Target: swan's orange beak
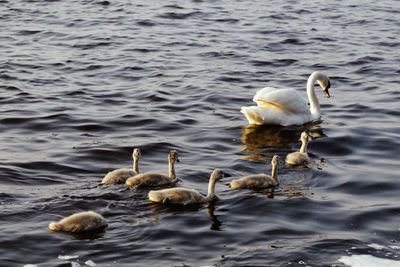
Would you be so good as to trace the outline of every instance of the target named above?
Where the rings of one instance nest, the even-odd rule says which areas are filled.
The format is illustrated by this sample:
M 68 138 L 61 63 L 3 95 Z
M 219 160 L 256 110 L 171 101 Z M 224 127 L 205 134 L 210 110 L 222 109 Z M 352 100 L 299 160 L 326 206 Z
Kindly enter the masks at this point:
M 330 82 L 328 79 L 328 84 L 327 85 L 324 89 L 325 96 L 328 98 L 330 98 L 329 90 L 330 86 Z
M 328 98 L 330 98 L 330 94 L 328 90 L 328 88 L 324 90 L 325 96 Z

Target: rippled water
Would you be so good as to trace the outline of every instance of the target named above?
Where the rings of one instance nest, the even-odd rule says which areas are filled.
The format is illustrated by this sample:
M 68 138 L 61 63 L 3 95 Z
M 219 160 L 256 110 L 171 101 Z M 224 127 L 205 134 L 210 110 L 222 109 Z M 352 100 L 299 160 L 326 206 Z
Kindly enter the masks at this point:
M 0 266 L 32 264 L 39 266 L 203 266 L 341 266 L 354 256 L 364 255 L 397 263 L 400 255 L 399 190 L 400 128 L 399 124 L 400 28 L 398 4 L 395 0 L 379 1 L 201 1 L 132 1 L 0 0 L 0 139 L 1 145 L 0 164 Z M 182 185 L 206 192 L 209 174 L 217 167 L 230 175 L 216 186 L 218 201 L 210 205 L 183 209 L 154 205 L 148 202 L 146 190 L 132 191 L 122 186 L 100 186 L 100 181 L 109 170 L 131 166 L 131 152 L 134 147 L 142 148 L 141 172 L 155 170 L 167 172 L 167 155 L 170 149 L 179 150 L 181 162 L 175 166 Z M 315 70 L 325 71 L 332 80 L 331 99 L 325 99 L 319 91 L 323 115 L 321 123 L 283 128 L 249 126 L 239 107 L 249 105 L 256 90 L 265 86 L 296 88 L 305 96 L 306 77 Z M 306 128 L 317 137 L 308 146 L 315 164 L 309 169 L 287 168 L 282 161 L 279 165 L 280 186 L 273 192 L 231 191 L 228 186 L 231 180 L 242 175 L 269 171 L 272 154 L 284 155 L 299 148 L 298 136 Z M 110 225 L 105 232 L 94 236 L 73 236 L 48 232 L 48 223 L 75 212 L 91 209 L 103 214 Z

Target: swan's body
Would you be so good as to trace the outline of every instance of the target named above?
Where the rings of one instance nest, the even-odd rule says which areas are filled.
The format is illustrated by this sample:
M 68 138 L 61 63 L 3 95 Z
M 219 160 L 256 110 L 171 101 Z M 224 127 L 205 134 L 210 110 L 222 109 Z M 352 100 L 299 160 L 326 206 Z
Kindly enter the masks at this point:
M 310 161 L 307 151 L 307 147 L 309 139 L 309 135 L 305 132 L 304 131 L 301 135 L 300 140 L 302 141 L 302 145 L 299 152 L 293 152 L 287 155 L 286 160 L 287 165 L 296 166 L 307 165 Z
M 134 160 L 133 163 L 133 169 L 123 168 L 114 170 L 106 174 L 101 183 L 104 184 L 114 184 L 123 183 L 130 177 L 137 175 L 139 172 L 138 163 L 139 159 L 141 156 L 141 152 L 139 148 L 135 148 L 132 155 Z
M 95 212 L 90 211 L 83 212 L 77 213 L 63 219 L 58 222 L 51 222 L 49 225 L 49 231 L 56 231 L 74 233 L 78 233 L 83 232 L 100 230 L 104 229 L 107 225 L 106 220 L 99 214 Z
M 215 186 L 215 182 L 223 178 L 224 174 L 221 170 L 216 169 L 211 175 L 210 177 L 207 196 L 202 195 L 197 191 L 193 189 L 179 188 L 172 188 L 160 190 L 152 191 L 148 193 L 149 200 L 154 202 L 172 204 L 184 205 L 199 204 L 203 203 L 210 202 L 215 198 L 214 190 Z
M 258 91 L 252 100 L 257 103 L 257 106 L 242 107 L 241 112 L 245 115 L 249 122 L 249 124 L 270 124 L 286 126 L 291 125 L 300 125 L 315 120 L 319 119 L 321 115 L 319 102 L 315 94 L 314 87 L 315 82 L 318 82 L 323 89 L 327 98 L 330 97 L 328 89 L 330 88 L 330 82 L 327 76 L 319 72 L 315 72 L 310 75 L 307 84 L 307 93 L 310 104 L 310 107 L 297 91 L 293 89 L 278 89 L 271 87 L 266 87 Z
M 271 161 L 272 167 L 272 172 L 271 176 L 270 176 L 266 174 L 258 174 L 246 176 L 240 179 L 231 181 L 230 185 L 232 189 L 260 189 L 277 186 L 279 183 L 277 176 L 277 171 L 278 160 L 279 158 L 276 154 Z
M 147 173 L 139 174 L 135 176 L 128 178 L 125 183 L 127 186 L 134 187 L 154 187 L 158 186 L 171 185 L 175 183 L 176 173 L 175 175 L 175 170 L 174 166 L 175 162 L 179 162 L 178 156 L 178 152 L 176 150 L 172 150 L 168 155 L 169 165 L 169 175 L 167 175 L 156 173 Z

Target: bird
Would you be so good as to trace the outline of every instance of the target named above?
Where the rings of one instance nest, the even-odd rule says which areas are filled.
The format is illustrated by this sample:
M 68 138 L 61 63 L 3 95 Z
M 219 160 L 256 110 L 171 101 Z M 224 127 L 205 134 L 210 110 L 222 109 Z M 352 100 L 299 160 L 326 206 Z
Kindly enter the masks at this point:
M 179 188 L 171 188 L 159 190 L 153 190 L 149 191 L 148 196 L 149 200 L 153 202 L 163 203 L 164 204 L 185 205 L 200 204 L 209 202 L 213 201 L 216 197 L 214 191 L 216 182 L 224 177 L 223 171 L 219 169 L 215 169 L 212 173 L 210 177 L 208 188 L 208 192 L 207 196 L 202 195 L 197 191 L 193 189 Z
M 57 222 L 51 222 L 48 227 L 50 231 L 63 232 L 74 233 L 78 233 L 91 231 L 102 230 L 107 227 L 107 223 L 103 216 L 93 211 L 86 211 L 84 212 L 76 213 L 65 218 Z
M 123 168 L 114 170 L 106 174 L 101 183 L 104 184 L 113 184 L 124 183 L 128 178 L 136 175 L 139 174 L 139 169 L 138 165 L 139 159 L 141 156 L 141 150 L 138 148 L 134 148 L 132 156 L 134 161 L 133 162 L 133 169 Z
M 300 139 L 302 141 L 302 145 L 299 151 L 288 154 L 285 161 L 287 165 L 292 166 L 303 166 L 307 165 L 310 161 L 307 151 L 307 147 L 310 137 L 306 132 L 302 132 Z
M 271 87 L 266 87 L 257 91 L 252 101 L 257 102 L 257 106 L 242 107 L 241 111 L 246 117 L 249 123 L 258 125 L 267 124 L 286 126 L 293 125 L 301 125 L 311 121 L 320 119 L 321 116 L 320 105 L 315 93 L 314 88 L 315 81 L 316 83 L 317 81 L 324 91 L 326 97 L 330 99 L 329 87 L 330 89 L 330 80 L 326 75 L 318 71 L 315 71 L 309 77 L 307 83 L 307 91 L 308 99 L 310 103 L 310 108 L 307 103 L 295 89 L 278 89 Z
M 135 176 L 131 177 L 126 180 L 125 184 L 130 187 L 152 187 L 170 185 L 174 184 L 176 181 L 175 167 L 174 166 L 175 162 L 179 162 L 178 153 L 176 150 L 171 150 L 168 156 L 169 164 L 169 176 L 163 174 L 157 173 L 151 173 L 153 172 L 147 173 L 139 174 Z
M 271 176 L 270 176 L 266 174 L 259 174 L 249 175 L 237 180 L 232 180 L 230 184 L 231 189 L 260 189 L 272 187 L 276 187 L 279 183 L 277 175 L 277 168 L 279 157 L 278 155 L 274 155 L 274 156 L 271 161 L 272 167 L 272 171 Z

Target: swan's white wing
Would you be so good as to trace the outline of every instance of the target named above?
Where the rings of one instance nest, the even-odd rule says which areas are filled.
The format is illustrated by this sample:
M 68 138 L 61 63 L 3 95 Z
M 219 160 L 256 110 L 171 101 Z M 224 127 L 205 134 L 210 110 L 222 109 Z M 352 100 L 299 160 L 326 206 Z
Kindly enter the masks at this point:
M 257 91 L 253 98 L 253 101 L 257 102 L 256 101 L 257 99 L 261 99 L 264 98 L 264 95 L 268 95 L 268 94 L 273 92 L 279 90 L 279 89 L 272 87 L 265 87 Z
M 311 114 L 307 102 L 303 98 L 296 90 L 292 89 L 276 89 L 271 87 L 267 87 L 258 91 L 254 96 L 253 101 L 257 103 L 258 106 L 263 107 L 274 110 L 280 110 L 286 114 L 292 113 L 297 114 Z

